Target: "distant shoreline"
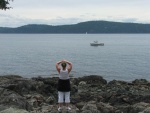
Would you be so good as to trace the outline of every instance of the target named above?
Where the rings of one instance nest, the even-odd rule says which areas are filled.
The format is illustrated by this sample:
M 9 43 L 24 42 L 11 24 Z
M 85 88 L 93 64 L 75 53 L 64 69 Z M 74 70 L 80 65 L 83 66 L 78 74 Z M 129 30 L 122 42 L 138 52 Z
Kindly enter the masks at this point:
M 133 33 L 150 33 L 150 24 L 134 23 L 126 23 L 120 22 L 102 21 L 87 21 L 85 22 L 78 23 L 76 24 L 64 25 L 60 25 L 54 26 L 50 25 L 32 24 L 22 26 L 14 28 L 6 27 L 0 27 L 0 34 L 3 33 L 16 33 L 20 34 L 24 33 L 31 34 L 37 33 L 35 34 L 99 34 L 108 33 L 106 34 L 115 33 L 121 33 L 119 34 L 126 33 L 128 34 Z

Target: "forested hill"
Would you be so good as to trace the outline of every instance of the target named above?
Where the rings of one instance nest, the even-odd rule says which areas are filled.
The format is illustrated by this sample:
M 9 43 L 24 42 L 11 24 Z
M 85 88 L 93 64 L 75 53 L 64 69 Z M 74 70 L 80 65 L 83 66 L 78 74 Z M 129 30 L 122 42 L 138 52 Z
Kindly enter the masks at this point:
M 56 33 L 54 34 L 63 33 L 92 33 L 90 34 L 99 33 L 150 33 L 150 24 L 146 24 L 132 23 L 124 23 L 118 22 L 100 21 L 89 21 L 87 22 L 82 22 L 77 24 L 67 25 L 59 25 L 55 26 L 49 25 L 41 25 L 35 24 L 27 25 L 15 28 L 1 27 L 0 28 L 0 33 Z

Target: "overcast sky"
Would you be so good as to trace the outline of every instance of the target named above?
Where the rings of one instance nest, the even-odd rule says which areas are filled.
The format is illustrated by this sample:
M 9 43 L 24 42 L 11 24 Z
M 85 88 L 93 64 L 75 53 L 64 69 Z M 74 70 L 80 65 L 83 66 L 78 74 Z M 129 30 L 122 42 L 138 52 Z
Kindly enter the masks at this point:
M 5 10 L 0 10 L 0 27 L 16 27 L 28 24 L 42 24 L 55 25 L 70 24 L 74 24 L 85 21 L 98 20 L 114 21 L 121 22 L 145 23 L 150 23 L 150 0 L 15 0 L 12 2 L 10 2 L 10 6 L 14 8 L 4 11 Z

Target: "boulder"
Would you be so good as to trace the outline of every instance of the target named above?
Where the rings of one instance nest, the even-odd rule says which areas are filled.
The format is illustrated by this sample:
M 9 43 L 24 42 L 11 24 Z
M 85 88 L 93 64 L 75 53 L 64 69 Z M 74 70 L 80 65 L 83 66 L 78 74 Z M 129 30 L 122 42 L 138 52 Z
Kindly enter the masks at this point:
M 84 81 L 88 84 L 93 84 L 100 85 L 107 84 L 107 81 L 105 79 L 104 80 L 102 76 L 96 75 L 89 75 L 91 76 L 86 76 L 78 78 L 79 82 L 82 81 Z
M 2 111 L 0 111 L 0 113 L 31 113 L 23 109 L 19 109 L 10 107 L 11 108 L 6 109 Z
M 97 108 L 100 112 L 101 110 L 101 113 L 114 113 L 115 111 L 114 107 L 108 104 L 101 102 L 97 104 Z
M 0 97 L 0 101 L 1 99 L 0 104 L 0 105 L 7 106 L 5 107 L 9 106 L 7 107 L 11 106 L 16 108 L 28 110 L 28 111 L 32 110 L 32 106 L 27 102 L 27 100 L 15 92 L 7 89 L 0 88 L 0 93 L 1 91 Z
M 149 107 L 144 110 L 144 111 L 138 113 L 150 113 L 150 107 Z
M 150 104 L 149 103 L 141 102 L 139 103 L 137 103 L 132 106 L 131 107 L 129 113 L 138 113 L 143 111 L 147 108 L 150 107 Z M 144 111 L 144 113 L 145 113 L 145 112 Z
M 85 104 L 81 110 L 82 110 L 82 113 L 87 113 L 85 112 L 90 113 L 100 113 L 102 112 L 98 111 L 96 104 L 92 104 L 86 103 L 88 104 Z

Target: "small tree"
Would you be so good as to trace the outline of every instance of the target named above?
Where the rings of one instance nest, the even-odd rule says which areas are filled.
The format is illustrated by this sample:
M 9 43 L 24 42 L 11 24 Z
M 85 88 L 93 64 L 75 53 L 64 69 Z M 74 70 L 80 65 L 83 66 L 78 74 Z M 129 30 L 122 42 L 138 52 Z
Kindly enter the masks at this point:
M 9 1 L 14 1 L 12 0 L 0 0 L 0 9 L 4 10 L 9 9 L 12 7 L 8 7 L 9 3 Z

